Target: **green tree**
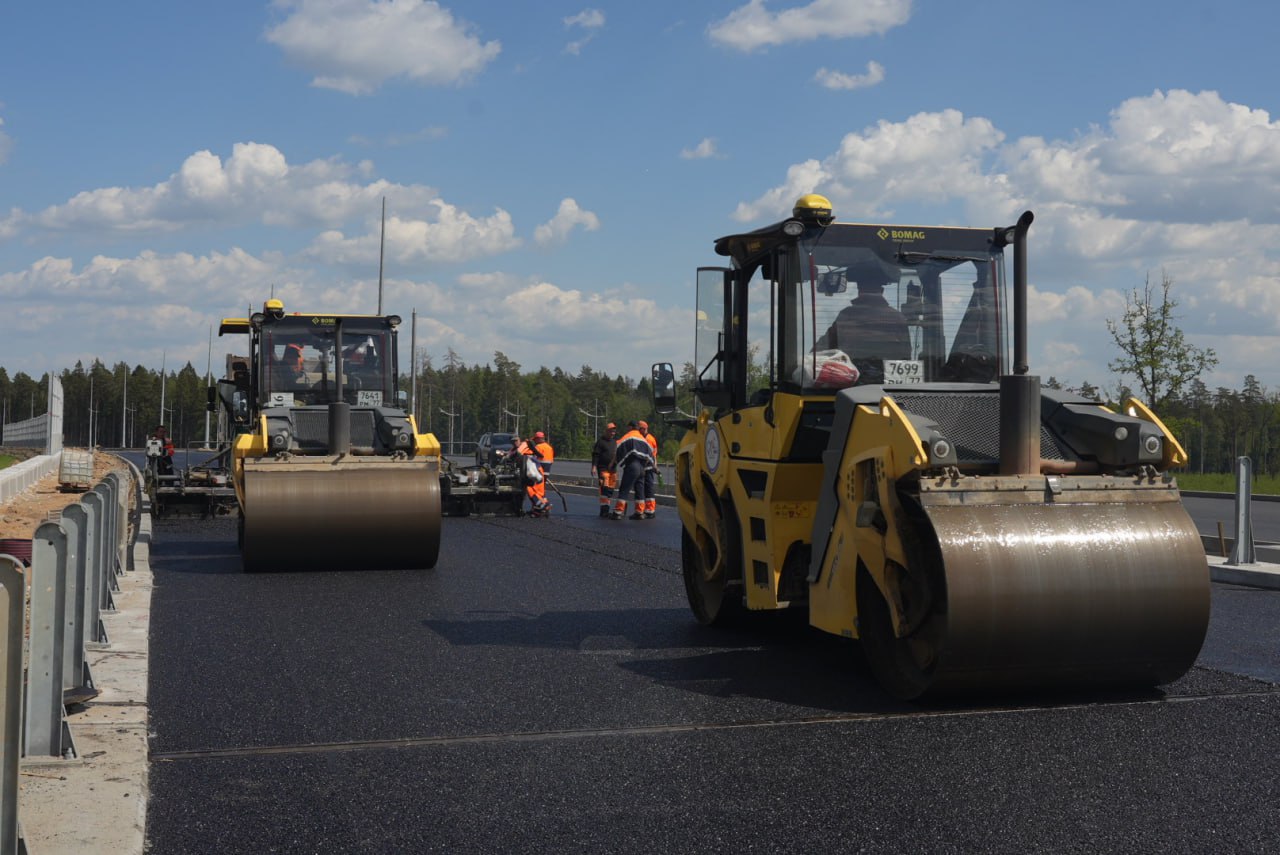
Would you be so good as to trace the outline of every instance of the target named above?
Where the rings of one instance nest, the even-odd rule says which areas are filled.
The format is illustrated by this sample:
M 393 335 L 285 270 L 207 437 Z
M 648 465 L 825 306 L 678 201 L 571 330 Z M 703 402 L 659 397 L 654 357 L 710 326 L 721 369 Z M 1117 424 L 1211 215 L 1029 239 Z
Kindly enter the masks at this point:
M 1171 297 L 1173 281 L 1163 270 L 1160 285 L 1154 286 L 1148 274 L 1143 287 L 1126 294 L 1126 309 L 1120 320 L 1108 319 L 1105 324 L 1122 356 L 1108 364 L 1112 371 L 1135 378 L 1148 404 L 1158 411 L 1171 399 L 1178 397 L 1183 387 L 1218 363 L 1216 355 L 1212 348 L 1197 348 L 1186 341 L 1183 331 L 1176 324 L 1177 317 L 1174 312 L 1179 303 Z

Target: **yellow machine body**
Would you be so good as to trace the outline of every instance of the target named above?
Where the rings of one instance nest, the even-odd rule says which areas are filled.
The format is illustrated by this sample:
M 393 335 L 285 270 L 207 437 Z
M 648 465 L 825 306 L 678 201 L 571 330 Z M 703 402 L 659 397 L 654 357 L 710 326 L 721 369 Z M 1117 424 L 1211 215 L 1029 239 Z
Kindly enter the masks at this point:
M 899 698 L 1008 687 L 1153 686 L 1176 679 L 1193 665 L 1208 627 L 1208 562 L 1169 470 L 1186 462 L 1186 453 L 1154 413 L 1138 401 L 1128 400 L 1118 413 L 1069 393 L 1041 389 L 1034 376 L 1005 376 L 1004 330 L 1002 254 L 1010 232 L 893 226 L 847 226 L 816 218 L 790 221 L 716 242 L 735 267 L 700 270 L 699 329 L 711 358 L 695 356 L 694 392 L 702 407 L 677 451 L 676 477 L 686 589 L 694 616 L 708 625 L 766 610 L 804 607 L 814 628 L 860 641 L 878 681 Z M 857 276 L 882 280 L 884 269 L 904 283 L 901 297 L 885 301 L 904 310 L 912 327 L 910 354 L 883 361 L 883 377 L 865 380 L 882 366 L 842 356 L 836 373 L 824 376 L 819 361 L 837 321 L 814 310 Z M 771 291 L 773 360 L 749 380 L 748 295 Z M 654 389 L 672 389 L 663 411 L 675 404 L 670 365 L 655 366 Z M 945 278 L 954 273 L 974 294 L 968 302 L 947 297 Z M 903 235 L 916 241 L 914 252 L 902 251 Z M 865 273 L 872 252 L 878 271 Z
M 217 389 L 238 431 L 232 446 L 231 473 L 241 514 L 239 540 L 245 571 L 313 569 L 402 569 L 434 567 L 438 556 L 441 519 L 441 447 L 432 433 L 419 433 L 415 420 L 401 408 L 397 386 L 395 333 L 398 317 L 286 314 L 280 300 L 270 300 L 250 319 L 224 319 L 220 332 L 248 335 L 250 356 Z

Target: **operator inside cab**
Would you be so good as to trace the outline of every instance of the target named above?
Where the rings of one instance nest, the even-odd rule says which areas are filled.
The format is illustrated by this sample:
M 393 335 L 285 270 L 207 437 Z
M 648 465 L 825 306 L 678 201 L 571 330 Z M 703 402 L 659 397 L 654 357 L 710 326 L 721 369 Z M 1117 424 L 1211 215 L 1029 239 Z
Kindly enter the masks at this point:
M 273 385 L 277 391 L 297 391 L 305 378 L 303 345 L 294 341 L 283 346 L 280 354 L 273 367 Z
M 815 344 L 815 351 L 838 350 L 844 353 L 856 369 L 858 383 L 884 383 L 883 360 L 906 360 L 912 357 L 912 345 L 906 317 L 886 300 L 884 291 L 891 278 L 879 265 L 867 264 L 847 269 L 845 276 L 856 283 L 857 296 L 839 314 Z

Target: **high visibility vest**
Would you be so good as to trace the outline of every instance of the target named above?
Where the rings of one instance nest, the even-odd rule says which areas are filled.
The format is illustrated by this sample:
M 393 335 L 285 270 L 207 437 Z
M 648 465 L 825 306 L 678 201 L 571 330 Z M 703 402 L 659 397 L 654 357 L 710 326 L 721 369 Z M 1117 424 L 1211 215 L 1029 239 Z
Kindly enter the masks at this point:
M 623 467 L 633 460 L 638 457 L 642 459 L 647 463 L 653 460 L 653 451 L 645 437 L 637 431 L 633 429 L 623 436 L 618 442 L 616 454 L 616 463 L 619 468 Z

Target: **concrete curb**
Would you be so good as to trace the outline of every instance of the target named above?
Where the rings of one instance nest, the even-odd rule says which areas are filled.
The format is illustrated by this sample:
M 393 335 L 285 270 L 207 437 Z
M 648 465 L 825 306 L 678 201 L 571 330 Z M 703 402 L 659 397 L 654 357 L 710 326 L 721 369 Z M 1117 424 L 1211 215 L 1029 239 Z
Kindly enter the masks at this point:
M 1180 494 L 1184 496 L 1198 498 L 1227 499 L 1234 499 L 1236 494 L 1227 492 L 1220 492 L 1180 490 Z M 1280 495 L 1262 494 L 1251 494 L 1251 501 L 1280 502 Z
M 1210 576 L 1213 581 L 1267 589 L 1280 589 L 1280 564 L 1260 562 L 1249 565 L 1230 565 L 1226 559 L 1215 556 L 1208 556 Z
M 99 696 L 83 705 L 73 707 L 67 718 L 78 755 L 74 760 L 23 761 L 20 773 L 19 810 L 26 846 L 33 855 L 81 855 L 92 852 L 140 855 L 144 851 L 148 782 L 148 648 L 152 582 L 149 555 L 151 520 L 145 497 L 141 497 L 130 567 L 119 579 L 120 590 L 113 593 L 117 611 L 102 615 L 110 645 L 87 651 L 87 659 Z M 135 469 L 133 489 L 140 483 Z

